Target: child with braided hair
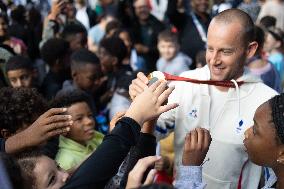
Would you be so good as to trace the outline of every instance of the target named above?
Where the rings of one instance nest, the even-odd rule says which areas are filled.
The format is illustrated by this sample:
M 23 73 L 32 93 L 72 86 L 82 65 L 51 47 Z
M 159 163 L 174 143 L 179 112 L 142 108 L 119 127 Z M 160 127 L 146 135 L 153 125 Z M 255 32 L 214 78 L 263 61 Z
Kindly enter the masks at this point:
M 284 94 L 282 93 L 281 95 L 277 95 L 268 101 L 262 104 L 256 111 L 254 118 L 254 125 L 248 129 L 245 133 L 244 145 L 251 160 L 256 164 L 263 166 L 271 167 L 276 175 L 277 179 L 277 183 L 275 185 L 276 178 L 272 176 L 268 181 L 269 187 L 276 188 L 284 188 Z
M 254 164 L 265 167 L 270 167 L 274 171 L 275 175 L 271 172 L 269 177 L 266 180 L 265 186 L 261 189 L 267 189 L 271 188 L 282 189 L 284 188 L 284 92 L 282 94 L 275 96 L 258 107 L 254 115 L 254 124 L 245 131 L 245 138 L 243 141 L 245 147 L 249 158 Z M 206 154 L 210 145 L 210 135 L 206 130 L 201 133 L 202 129 L 199 128 L 190 132 L 185 140 L 182 165 L 178 167 L 177 171 L 176 184 L 175 186 L 180 189 L 187 188 L 201 189 L 208 188 L 201 177 L 202 167 Z M 201 151 L 199 146 L 203 147 Z M 252 179 L 250 177 L 245 179 Z M 194 138 L 193 135 L 197 135 Z

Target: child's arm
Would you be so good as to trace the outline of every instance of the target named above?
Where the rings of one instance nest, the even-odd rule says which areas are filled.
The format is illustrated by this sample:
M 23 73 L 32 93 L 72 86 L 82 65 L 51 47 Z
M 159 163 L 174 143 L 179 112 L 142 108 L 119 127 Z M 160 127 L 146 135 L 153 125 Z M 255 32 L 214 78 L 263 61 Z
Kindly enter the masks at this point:
M 201 128 L 196 128 L 186 135 L 183 153 L 182 161 L 182 165 L 177 168 L 177 174 L 176 178 L 175 187 L 183 189 L 183 188 L 192 189 L 202 189 L 206 187 L 206 184 L 202 182 L 202 166 L 211 142 L 211 137 L 209 131 L 205 129 Z
M 137 143 L 140 134 L 141 126 L 145 121 L 156 119 L 161 113 L 177 106 L 177 104 L 162 106 L 163 103 L 168 97 L 174 88 L 168 88 L 166 91 L 166 84 L 164 83 L 156 82 L 143 92 L 137 96 L 124 117 L 119 120 L 111 133 L 105 136 L 104 140 L 100 146 L 96 150 L 77 170 L 62 189 L 70 188 L 103 188 L 109 180 L 111 178 L 116 174 L 119 167 L 131 148 L 133 146 Z
M 164 105 L 163 104 L 172 92 L 174 89 L 174 87 L 171 87 L 167 88 L 167 82 L 163 81 L 164 82 L 157 81 L 149 87 L 145 89 L 144 90 L 143 92 L 134 99 L 130 107 L 127 111 L 125 115 L 126 117 L 130 117 L 136 121 L 139 125 L 143 125 L 144 123 L 148 121 L 153 120 L 159 117 L 159 115 L 172 109 L 177 107 L 179 105 L 177 103 Z
M 66 108 L 54 108 L 49 110 L 42 115 L 30 126 L 24 130 L 8 138 L 5 142 L 5 151 L 8 153 L 15 153 L 23 150 L 27 148 L 37 146 L 45 142 L 49 139 L 55 136 L 66 133 L 70 130 L 70 126 L 72 125 L 71 116 L 69 115 L 59 115 L 66 112 Z
M 147 177 L 144 183 L 143 182 L 143 177 L 145 173 L 148 168 L 154 165 L 154 163 L 160 159 L 160 157 L 154 156 L 149 156 L 139 160 L 135 166 L 129 174 L 127 184 L 126 189 L 135 188 L 140 188 L 142 184 L 143 185 L 148 185 L 152 183 L 153 183 L 156 170 L 154 169 L 151 170 L 147 176 Z

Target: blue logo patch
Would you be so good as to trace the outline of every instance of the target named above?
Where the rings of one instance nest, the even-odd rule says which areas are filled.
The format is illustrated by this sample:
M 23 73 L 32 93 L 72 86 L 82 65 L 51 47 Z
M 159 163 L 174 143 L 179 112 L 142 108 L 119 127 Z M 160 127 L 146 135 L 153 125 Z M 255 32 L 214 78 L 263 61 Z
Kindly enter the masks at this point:
M 242 133 L 243 127 L 242 127 L 244 123 L 242 119 L 241 118 L 238 122 L 238 126 L 236 127 L 236 131 L 238 134 Z
M 194 109 L 189 113 L 189 116 L 193 118 L 197 118 L 197 111 L 198 110 Z

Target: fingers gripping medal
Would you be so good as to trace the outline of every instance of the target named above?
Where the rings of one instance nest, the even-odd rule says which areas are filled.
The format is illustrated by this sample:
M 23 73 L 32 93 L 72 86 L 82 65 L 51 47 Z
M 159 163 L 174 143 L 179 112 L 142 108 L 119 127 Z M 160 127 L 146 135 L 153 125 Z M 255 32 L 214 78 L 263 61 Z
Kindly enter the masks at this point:
M 164 73 L 159 71 L 155 71 L 151 73 L 147 76 L 147 77 L 149 81 L 148 86 L 149 86 L 156 82 L 157 81 L 166 81 L 166 79 Z M 165 105 L 166 105 L 168 100 L 167 100 L 162 104 Z
M 151 73 L 150 73 L 147 78 L 148 78 L 149 82 L 148 86 L 152 85 L 154 83 L 159 80 L 160 81 L 164 81 L 162 80 L 166 81 L 166 79 L 164 73 L 159 71 L 155 71 Z

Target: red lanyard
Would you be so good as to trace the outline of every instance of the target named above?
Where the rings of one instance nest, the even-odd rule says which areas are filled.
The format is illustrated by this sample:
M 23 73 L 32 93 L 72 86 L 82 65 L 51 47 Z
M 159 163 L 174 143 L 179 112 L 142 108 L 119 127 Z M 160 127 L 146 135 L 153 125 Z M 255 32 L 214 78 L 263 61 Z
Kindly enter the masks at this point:
M 166 80 L 171 81 L 184 81 L 194 83 L 201 84 L 205 84 L 219 86 L 231 88 L 235 88 L 235 86 L 233 82 L 231 81 L 221 81 L 205 80 L 200 80 L 188 78 L 177 76 L 172 75 L 163 72 L 164 75 Z M 240 85 L 244 84 L 244 81 L 240 81 L 236 83 L 239 85 L 237 86 L 242 86 Z

